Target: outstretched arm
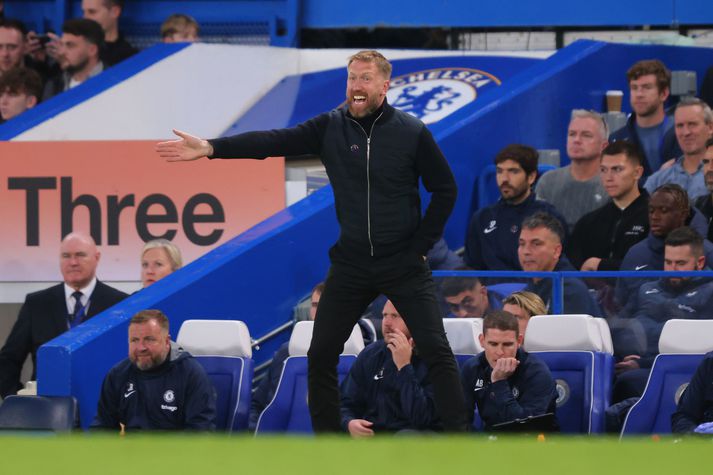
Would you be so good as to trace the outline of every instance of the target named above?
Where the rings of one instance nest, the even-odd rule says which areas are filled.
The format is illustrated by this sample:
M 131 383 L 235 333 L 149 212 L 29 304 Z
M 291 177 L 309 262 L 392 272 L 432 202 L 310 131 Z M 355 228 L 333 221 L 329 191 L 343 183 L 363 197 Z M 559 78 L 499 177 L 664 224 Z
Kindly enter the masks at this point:
M 208 141 L 173 128 L 173 133 L 180 137 L 180 139 L 162 142 L 156 144 L 156 150 L 161 158 L 169 162 L 182 161 L 190 161 L 209 156 L 213 154 L 213 147 Z

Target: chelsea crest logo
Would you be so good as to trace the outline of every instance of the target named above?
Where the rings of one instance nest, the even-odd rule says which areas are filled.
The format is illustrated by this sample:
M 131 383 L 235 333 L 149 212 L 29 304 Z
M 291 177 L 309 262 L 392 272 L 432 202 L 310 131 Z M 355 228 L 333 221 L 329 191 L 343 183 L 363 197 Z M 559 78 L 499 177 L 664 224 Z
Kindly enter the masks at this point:
M 387 94 L 387 99 L 391 105 L 420 119 L 426 124 L 434 123 L 444 118 L 475 100 L 477 96 L 479 88 L 489 84 L 501 85 L 501 81 L 491 74 L 480 70 L 465 68 L 440 68 L 415 72 L 392 78 L 390 88 Z

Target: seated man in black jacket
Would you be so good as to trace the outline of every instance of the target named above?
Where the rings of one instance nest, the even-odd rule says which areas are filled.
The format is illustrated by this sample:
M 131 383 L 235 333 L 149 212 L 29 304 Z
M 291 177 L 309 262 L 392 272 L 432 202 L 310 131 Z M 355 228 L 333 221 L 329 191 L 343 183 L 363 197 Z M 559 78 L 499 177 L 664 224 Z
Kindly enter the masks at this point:
M 600 166 L 600 176 L 604 187 L 611 200 L 603 206 L 583 216 L 577 223 L 567 244 L 567 255 L 574 267 L 583 271 L 607 271 L 618 270 L 623 259 L 630 247 L 646 238 L 649 232 L 648 209 L 648 193 L 643 189 L 639 189 L 638 184 L 643 172 L 641 151 L 632 143 L 624 140 L 610 143 L 603 151 Z
M 556 409 L 557 392 L 554 380 L 547 366 L 535 356 L 529 354 L 520 348 L 523 338 L 519 331 L 518 319 L 513 315 L 504 311 L 494 311 L 485 316 L 483 323 L 483 332 L 479 338 L 484 351 L 466 362 L 461 370 L 462 382 L 469 420 L 472 423 L 476 406 L 483 421 L 485 430 L 490 430 L 495 425 L 552 413 L 553 417 L 547 420 L 547 429 L 556 431 L 559 427 L 554 413 Z
M 362 351 L 342 384 L 341 391 L 341 405 L 342 427 L 354 437 L 370 437 L 379 432 L 418 431 L 433 431 L 442 429 L 435 411 L 432 386 L 428 379 L 428 371 L 424 362 L 419 358 L 408 328 L 391 301 L 387 301 L 383 310 L 382 331 L 385 339 L 373 343 Z

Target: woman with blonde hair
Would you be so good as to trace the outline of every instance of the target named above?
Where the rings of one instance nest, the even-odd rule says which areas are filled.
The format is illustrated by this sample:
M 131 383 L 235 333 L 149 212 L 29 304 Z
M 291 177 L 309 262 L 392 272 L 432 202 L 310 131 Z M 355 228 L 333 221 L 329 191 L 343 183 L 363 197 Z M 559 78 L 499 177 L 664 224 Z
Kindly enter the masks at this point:
M 176 270 L 182 267 L 182 257 L 179 248 L 171 242 L 165 239 L 158 239 L 147 242 L 144 246 L 141 255 L 141 275 L 142 287 L 147 287 Z

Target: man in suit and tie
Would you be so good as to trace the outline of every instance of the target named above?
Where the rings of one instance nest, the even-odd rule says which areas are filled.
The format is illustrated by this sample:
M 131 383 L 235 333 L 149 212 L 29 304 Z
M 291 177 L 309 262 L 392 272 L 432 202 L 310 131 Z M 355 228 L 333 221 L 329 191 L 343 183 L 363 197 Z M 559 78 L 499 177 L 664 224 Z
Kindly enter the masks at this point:
M 36 378 L 36 350 L 43 344 L 124 299 L 127 294 L 104 284 L 96 279 L 96 269 L 100 259 L 100 254 L 93 239 L 88 235 L 81 233 L 71 233 L 63 239 L 60 249 L 60 268 L 64 282 L 44 290 L 28 294 L 10 334 L 0 352 L 0 396 L 5 397 L 16 393 L 22 386 L 20 379 L 21 370 L 28 354 L 32 354 L 33 368 L 32 380 Z

